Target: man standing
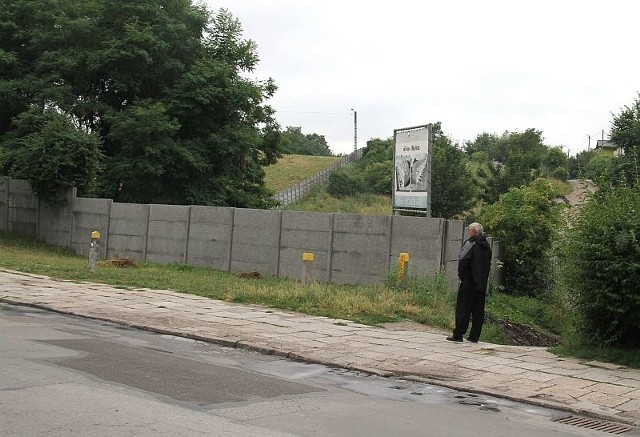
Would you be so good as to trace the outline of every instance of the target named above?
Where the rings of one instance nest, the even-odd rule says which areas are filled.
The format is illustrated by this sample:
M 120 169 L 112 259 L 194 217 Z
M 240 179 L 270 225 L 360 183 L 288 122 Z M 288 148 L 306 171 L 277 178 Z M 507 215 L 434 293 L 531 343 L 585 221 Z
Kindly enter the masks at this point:
M 455 328 L 452 335 L 446 338 L 450 341 L 462 342 L 471 320 L 471 328 L 467 340 L 475 343 L 479 340 L 484 320 L 485 300 L 492 254 L 489 244 L 484 234 L 482 224 L 473 222 L 469 227 L 468 232 L 469 237 L 464 243 L 459 256 L 458 273 L 460 284 L 458 292 L 455 313 Z

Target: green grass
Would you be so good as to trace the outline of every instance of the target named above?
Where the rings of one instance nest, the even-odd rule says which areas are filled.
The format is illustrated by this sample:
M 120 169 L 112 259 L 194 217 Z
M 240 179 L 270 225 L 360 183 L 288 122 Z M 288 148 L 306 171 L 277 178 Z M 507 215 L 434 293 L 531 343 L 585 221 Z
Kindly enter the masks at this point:
M 286 207 L 287 210 L 319 212 L 346 213 L 373 215 L 391 215 L 392 211 L 391 200 L 390 196 L 370 194 L 360 194 L 356 196 L 345 198 L 336 198 L 327 193 L 325 187 L 318 187 L 303 199 Z
M 276 192 L 280 191 L 290 186 L 305 180 L 317 173 L 328 168 L 333 164 L 341 159 L 341 157 L 336 157 L 297 155 L 283 155 L 276 163 L 265 168 L 265 183 L 268 188 Z

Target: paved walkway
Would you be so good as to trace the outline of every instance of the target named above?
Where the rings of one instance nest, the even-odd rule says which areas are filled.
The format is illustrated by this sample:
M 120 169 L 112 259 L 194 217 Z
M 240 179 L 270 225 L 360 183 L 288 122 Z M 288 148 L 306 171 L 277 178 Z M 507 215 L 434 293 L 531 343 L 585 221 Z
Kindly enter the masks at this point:
M 170 291 L 142 289 L 121 289 L 105 285 L 52 280 L 47 277 L 0 269 L 0 302 L 33 306 L 69 314 L 109 321 L 149 330 L 166 333 L 323 364 L 425 382 L 471 392 L 482 393 L 636 426 L 640 426 L 640 370 L 598 362 L 559 358 L 539 347 L 504 346 L 485 343 L 454 343 L 445 341 L 444 334 L 413 330 L 392 330 L 362 325 L 348 321 L 302 315 L 259 306 L 234 304 Z

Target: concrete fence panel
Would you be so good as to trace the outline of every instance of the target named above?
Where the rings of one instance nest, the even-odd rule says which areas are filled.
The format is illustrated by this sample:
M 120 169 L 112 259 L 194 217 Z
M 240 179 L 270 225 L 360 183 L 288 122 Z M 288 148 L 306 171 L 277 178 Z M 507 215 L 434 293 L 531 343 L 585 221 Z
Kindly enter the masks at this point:
M 8 215 L 8 222 L 7 231 L 14 232 L 38 238 L 38 206 L 39 202 L 37 196 L 32 192 L 29 182 L 22 180 L 12 179 L 8 182 L 10 185 L 10 192 L 7 203 Z
M 315 280 L 329 282 L 329 275 L 332 235 L 333 213 L 319 213 L 282 211 L 282 225 L 280 245 L 279 270 L 279 275 L 298 279 L 302 278 L 303 265 L 302 256 L 306 251 L 314 254 L 312 273 Z
M 9 209 L 10 187 L 10 179 L 6 177 L 2 177 L 0 180 L 0 229 L 8 232 L 9 226 Z
M 390 263 L 391 271 L 395 271 L 400 253 L 405 252 L 409 254 L 409 273 L 421 276 L 438 272 L 443 266 L 441 249 L 444 243 L 446 222 L 444 219 L 401 216 L 393 216 L 392 237 L 390 256 Z
M 190 206 L 167 205 L 151 204 L 149 210 L 149 217 L 146 248 L 146 261 L 153 261 L 164 264 L 175 263 L 186 263 L 187 244 L 189 227 Z
M 69 190 L 65 193 L 61 193 L 64 197 L 64 201 L 53 204 L 45 201 L 40 201 L 38 211 L 38 228 L 37 232 L 40 239 L 45 242 L 56 246 L 70 248 L 71 246 L 71 237 L 73 221 L 73 212 L 75 197 L 75 190 Z
M 189 236 L 187 250 L 187 264 L 213 268 L 225 271 L 230 270 L 230 262 L 234 215 L 235 208 L 198 206 L 192 206 L 190 215 Z
M 123 203 L 113 202 L 111 206 L 111 214 L 109 223 L 107 257 L 124 256 L 140 261 L 144 261 L 146 257 L 147 234 L 149 221 L 149 213 L 150 205 Z
M 278 276 L 280 229 L 281 212 L 273 210 L 236 209 L 234 215 L 231 261 L 230 270 L 234 272 L 257 272 L 266 276 Z
M 391 224 L 392 216 L 368 216 L 352 214 L 337 214 L 334 218 L 331 276 L 331 282 L 347 284 L 368 284 L 379 283 L 384 277 L 388 270 Z
M 101 236 L 99 244 L 99 257 L 105 258 L 107 250 L 110 209 L 112 201 L 110 199 L 94 198 L 77 198 L 74 200 L 73 221 L 71 240 L 71 249 L 76 253 L 84 256 L 88 256 L 91 240 L 91 234 L 94 230 L 100 232 Z
M 458 287 L 458 278 L 457 269 L 459 253 L 463 243 L 466 238 L 465 234 L 466 230 L 464 222 L 456 220 L 447 221 L 447 229 L 446 233 L 447 237 L 443 250 L 444 250 L 444 264 L 450 291 L 455 291 Z

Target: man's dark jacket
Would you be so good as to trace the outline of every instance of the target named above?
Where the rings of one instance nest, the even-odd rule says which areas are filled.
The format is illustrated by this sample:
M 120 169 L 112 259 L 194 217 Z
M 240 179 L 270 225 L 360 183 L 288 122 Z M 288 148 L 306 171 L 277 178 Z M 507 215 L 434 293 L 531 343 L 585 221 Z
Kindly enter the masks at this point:
M 468 239 L 463 246 L 458 265 L 458 275 L 461 282 L 461 288 L 468 289 L 472 289 L 478 292 L 486 292 L 492 254 L 488 241 L 484 235 L 477 235 Z

